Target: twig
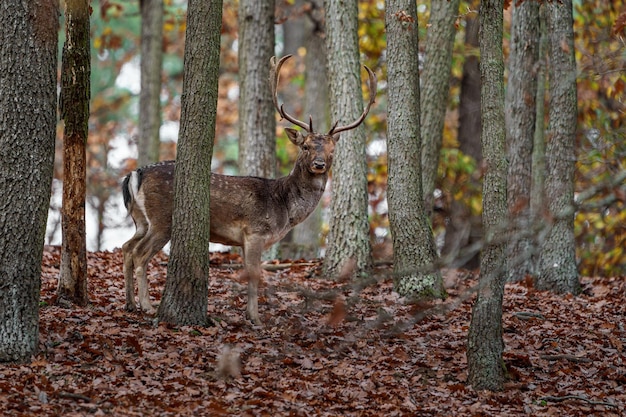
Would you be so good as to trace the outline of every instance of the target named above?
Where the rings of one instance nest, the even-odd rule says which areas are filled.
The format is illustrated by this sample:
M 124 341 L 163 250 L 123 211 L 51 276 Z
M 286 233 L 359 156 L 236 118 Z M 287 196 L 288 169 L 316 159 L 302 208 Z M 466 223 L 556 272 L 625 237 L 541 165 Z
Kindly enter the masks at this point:
M 584 401 L 592 405 L 600 405 L 612 407 L 618 407 L 617 405 L 607 401 L 595 401 L 590 399 L 583 396 L 573 395 L 567 395 L 565 396 L 546 396 L 539 398 L 540 401 L 561 402 L 572 399 Z
M 547 319 L 540 313 L 528 312 L 523 311 L 521 312 L 517 312 L 513 313 L 513 315 L 520 319 L 524 320 L 528 320 L 532 318 L 537 318 L 543 320 Z
M 93 400 L 89 397 L 81 394 L 72 393 L 63 391 L 57 394 L 59 397 L 64 398 L 72 399 L 81 400 L 91 403 L 92 401 Z
M 575 356 L 574 355 L 564 354 L 558 354 L 556 355 L 540 355 L 540 358 L 543 359 L 551 361 L 556 361 L 562 359 L 568 360 L 574 362 L 583 362 L 587 363 L 592 362 L 592 360 L 588 358 Z

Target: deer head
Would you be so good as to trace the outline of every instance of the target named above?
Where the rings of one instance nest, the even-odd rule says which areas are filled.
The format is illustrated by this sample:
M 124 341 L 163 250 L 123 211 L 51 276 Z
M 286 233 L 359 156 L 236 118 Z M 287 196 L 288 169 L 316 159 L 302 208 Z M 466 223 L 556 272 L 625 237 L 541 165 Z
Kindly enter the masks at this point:
M 368 67 L 364 66 L 369 76 L 369 83 L 368 83 L 370 98 L 368 103 L 360 117 L 352 123 L 344 126 L 338 126 L 338 121 L 335 122 L 330 130 L 325 134 L 320 134 L 314 131 L 312 118 L 310 115 L 308 124 L 295 118 L 285 111 L 284 104 L 278 105 L 277 89 L 280 70 L 282 66 L 293 55 L 288 55 L 280 59 L 276 64 L 276 57 L 272 57 L 270 61 L 271 68 L 270 73 L 270 83 L 275 107 L 281 118 L 286 120 L 303 129 L 307 133 L 303 134 L 294 128 L 287 128 L 285 129 L 290 141 L 301 149 L 300 157 L 309 157 L 309 164 L 308 168 L 311 173 L 318 174 L 326 173 L 331 168 L 334 148 L 341 132 L 350 130 L 356 128 L 363 122 L 375 100 L 377 83 L 377 78 L 373 71 Z

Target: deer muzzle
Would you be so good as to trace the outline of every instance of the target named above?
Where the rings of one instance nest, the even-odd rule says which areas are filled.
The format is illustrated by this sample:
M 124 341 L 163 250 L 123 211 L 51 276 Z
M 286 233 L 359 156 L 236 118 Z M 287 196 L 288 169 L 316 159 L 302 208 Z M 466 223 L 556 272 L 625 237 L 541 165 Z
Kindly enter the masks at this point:
M 326 162 L 324 159 L 320 158 L 315 158 L 317 159 L 314 159 L 311 165 L 312 170 L 315 172 L 321 172 L 323 173 L 326 169 Z

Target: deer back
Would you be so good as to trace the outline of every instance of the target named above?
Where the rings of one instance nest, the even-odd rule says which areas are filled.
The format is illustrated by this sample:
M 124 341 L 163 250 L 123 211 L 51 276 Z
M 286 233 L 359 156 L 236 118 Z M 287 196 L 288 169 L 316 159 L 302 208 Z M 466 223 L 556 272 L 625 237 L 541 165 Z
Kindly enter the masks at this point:
M 302 221 L 315 209 L 324 191 L 329 170 L 332 165 L 332 156 L 334 149 L 334 139 L 319 135 L 309 135 L 305 137 L 294 131 L 291 134 L 299 144 L 301 150 L 290 175 L 277 179 L 271 179 L 249 176 L 231 176 L 212 173 L 210 189 L 210 223 L 211 241 L 227 245 L 242 246 L 246 236 L 257 235 L 265 241 L 264 247 L 268 247 L 283 238 L 289 230 Z M 125 204 L 138 228 L 150 228 L 156 232 L 171 236 L 171 222 L 173 207 L 175 161 L 166 161 L 138 169 L 127 176 L 122 187 Z

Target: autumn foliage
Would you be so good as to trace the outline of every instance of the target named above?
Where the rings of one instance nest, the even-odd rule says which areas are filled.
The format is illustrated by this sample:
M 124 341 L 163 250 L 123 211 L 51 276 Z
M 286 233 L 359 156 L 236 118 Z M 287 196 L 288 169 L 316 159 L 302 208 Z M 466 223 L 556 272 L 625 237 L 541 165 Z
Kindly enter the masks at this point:
M 578 73 L 578 115 L 576 181 L 577 195 L 596 186 L 594 198 L 578 210 L 575 220 L 577 253 L 580 274 L 612 276 L 626 274 L 626 233 L 623 226 L 626 214 L 623 181 L 614 185 L 609 180 L 626 169 L 624 165 L 624 96 L 626 89 L 624 48 L 626 13 L 624 0 L 575 2 L 574 17 L 575 44 Z M 132 157 L 114 163 L 111 154 L 135 142 L 137 134 L 137 105 L 138 93 L 118 84 L 122 70 L 138 60 L 140 16 L 137 2 L 113 1 L 94 2 L 92 17 L 92 98 L 87 163 L 88 204 L 97 212 L 99 223 L 97 237 L 88 237 L 92 248 L 102 247 L 104 230 L 118 228 L 125 222 L 107 212 L 112 207 L 122 211 L 118 182 L 120 178 L 137 166 Z M 436 207 L 444 209 L 433 219 L 434 231 L 439 234 L 446 228 L 448 206 L 455 200 L 467 205 L 472 214 L 480 214 L 482 201 L 476 180 L 482 176 L 480 164 L 458 150 L 457 140 L 459 95 L 464 61 L 479 52 L 464 43 L 464 30 L 467 19 L 475 17 L 479 10 L 475 1 L 463 1 L 459 11 L 450 82 L 450 93 L 437 186 L 441 193 Z M 238 63 L 235 45 L 237 41 L 237 2 L 227 0 L 224 4 L 221 46 L 221 68 L 216 139 L 214 153 L 218 172 L 236 173 Z M 180 118 L 182 71 L 186 10 L 185 2 L 166 0 L 164 25 L 163 126 L 174 126 Z M 359 1 L 359 43 L 363 63 L 374 69 L 383 83 L 386 78 L 384 10 L 378 0 Z M 368 187 L 370 194 L 371 229 L 378 237 L 387 233 L 386 192 L 386 153 L 368 156 Z M 386 124 L 386 94 L 379 94 L 377 104 L 365 122 L 370 141 L 383 141 Z M 306 5 L 299 6 L 291 0 L 276 2 L 278 24 L 306 14 Z M 277 151 L 283 172 L 291 167 L 295 154 L 280 127 L 277 133 L 278 147 Z M 426 2 L 420 2 L 417 16 L 422 50 L 428 41 L 429 8 Z M 161 159 L 174 159 L 176 145 L 170 137 L 163 137 Z M 287 76 L 302 84 L 303 79 L 292 75 L 305 73 L 301 66 Z M 505 12 L 505 34 L 510 30 L 510 6 Z M 55 178 L 62 178 L 59 151 Z M 504 40 L 505 59 L 509 52 L 508 39 Z M 52 202 L 53 213 L 59 204 Z
M 475 275 L 468 271 L 444 270 L 449 299 L 435 304 L 405 304 L 393 291 L 389 267 L 378 267 L 371 281 L 362 286 L 333 282 L 319 276 L 317 262 L 295 262 L 288 268 L 276 264 L 266 274 L 259 307 L 265 328 L 253 328 L 244 318 L 246 293 L 237 273 L 239 257 L 226 254 L 213 254 L 209 288 L 209 315 L 215 325 L 207 328 L 154 326 L 151 317 L 124 311 L 122 251 L 89 253 L 90 307 L 67 309 L 52 305 L 60 261 L 58 248 L 48 247 L 44 253 L 40 321 L 40 353 L 27 365 L 1 365 L 0 370 L 0 415 L 30 416 L 83 415 L 148 416 L 290 415 L 453 416 L 619 416 L 626 405 L 625 331 L 624 326 L 626 281 L 622 278 L 583 278 L 584 295 L 564 297 L 537 291 L 525 283 L 507 285 L 504 302 L 505 362 L 509 378 L 502 393 L 476 392 L 466 385 L 465 347 Z M 151 296 L 158 302 L 164 281 L 167 258 L 162 252 L 150 262 Z

